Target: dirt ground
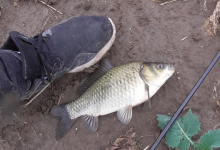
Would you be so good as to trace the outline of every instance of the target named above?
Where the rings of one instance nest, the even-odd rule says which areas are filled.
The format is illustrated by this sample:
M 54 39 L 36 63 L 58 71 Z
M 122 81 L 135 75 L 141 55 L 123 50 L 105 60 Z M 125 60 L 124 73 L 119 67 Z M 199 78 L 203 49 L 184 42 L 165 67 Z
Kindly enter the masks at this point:
M 201 30 L 201 27 L 212 13 L 216 5 L 215 0 L 208 0 L 206 4 L 207 8 L 204 9 L 204 0 L 184 0 L 177 1 L 164 5 L 147 0 L 114 0 L 110 1 L 100 0 L 53 0 L 52 6 L 63 13 L 62 15 L 54 11 L 34 0 L 21 0 L 16 8 L 13 5 L 13 0 L 0 0 L 1 11 L 0 22 L 0 45 L 4 42 L 8 35 L 9 31 L 16 30 L 27 36 L 33 36 L 55 24 L 72 16 L 93 15 L 99 15 L 111 17 L 116 26 L 117 32 L 115 42 L 106 56 L 113 65 L 116 66 L 133 61 L 146 61 L 150 62 L 154 61 L 171 62 L 175 63 L 176 72 L 152 98 L 151 101 L 152 109 L 147 108 L 144 112 L 139 105 L 133 109 L 133 117 L 131 121 L 128 125 L 123 125 L 116 117 L 116 113 L 111 114 L 99 117 L 99 127 L 97 133 L 89 133 L 80 120 L 76 122 L 70 132 L 63 138 L 57 142 L 54 137 L 54 131 L 57 121 L 49 116 L 48 114 L 52 106 L 73 100 L 77 97 L 75 91 L 78 85 L 86 76 L 90 70 L 85 71 L 77 74 L 68 74 L 55 81 L 32 103 L 27 108 L 23 108 L 22 112 L 9 119 L 0 118 L 0 149 L 21 150 L 51 149 L 58 150 L 84 150 L 88 149 L 93 150 L 104 150 L 121 135 L 122 135 L 131 128 L 140 138 L 136 138 L 137 148 L 142 149 L 153 143 L 161 131 L 157 125 L 156 114 L 173 115 L 211 61 L 220 49 L 220 34 L 213 36 L 205 36 L 205 32 Z M 183 114 L 191 108 L 193 113 L 197 115 L 201 123 L 201 132 L 192 138 L 197 141 L 201 135 L 214 128 L 218 129 L 220 126 L 216 126 L 220 121 L 220 107 L 216 105 L 216 100 L 220 100 L 220 84 L 216 85 L 217 99 L 213 99 L 213 89 L 215 85 L 220 78 L 220 62 L 218 62 L 198 90 L 187 106 Z M 163 140 L 157 149 L 162 150 L 169 149 Z

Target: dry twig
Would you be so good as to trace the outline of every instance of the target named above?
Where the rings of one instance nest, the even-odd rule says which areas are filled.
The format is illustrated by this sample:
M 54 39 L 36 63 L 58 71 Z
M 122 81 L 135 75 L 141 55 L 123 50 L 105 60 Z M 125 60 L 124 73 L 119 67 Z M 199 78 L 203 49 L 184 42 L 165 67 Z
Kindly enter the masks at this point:
M 220 102 L 218 101 L 216 101 L 216 103 L 220 108 Z
M 212 129 L 216 129 L 216 127 L 220 125 L 220 121 L 219 123 Z
M 217 83 L 214 83 L 213 92 L 213 99 L 217 99 L 217 86 L 220 82 L 220 80 L 218 80 Z
M 163 2 L 167 0 L 151 0 L 151 1 L 159 3 L 159 2 Z
M 191 106 L 188 106 L 184 108 L 184 109 L 182 110 L 191 109 Z
M 57 20 L 60 21 L 58 17 L 56 15 L 52 9 L 49 9 L 54 15 Z
M 162 5 L 168 4 L 174 2 L 177 0 L 173 0 L 159 4 Z
M 62 98 L 63 100 L 64 94 L 65 93 L 61 93 L 58 100 L 58 104 L 56 105 L 59 105 L 61 100 Z
M 152 144 L 149 145 L 142 150 L 147 150 L 150 146 Z
M 23 121 L 14 113 L 13 114 L 16 118 L 17 119 L 21 122 L 23 122 L 26 126 L 28 124 L 29 125 L 30 125 L 30 126 L 37 136 L 38 136 L 38 135 L 34 128 L 32 128 L 34 127 L 29 124 L 28 123 Z
M 23 106 L 26 107 L 31 103 L 33 102 L 35 98 L 41 94 L 50 84 L 47 85 L 38 93 L 27 103 Z
M 205 0 L 204 3 L 203 7 L 206 12 L 207 10 L 207 5 L 206 4 L 207 0 Z
M 47 23 L 50 18 L 48 17 L 43 25 L 42 29 L 41 30 L 43 31 Z
M 59 11 L 53 7 L 47 4 L 41 0 L 38 0 L 38 2 L 39 2 L 46 6 L 59 13 L 62 15 L 63 13 Z
M 183 41 L 187 38 L 189 37 L 187 36 L 181 39 L 181 41 Z

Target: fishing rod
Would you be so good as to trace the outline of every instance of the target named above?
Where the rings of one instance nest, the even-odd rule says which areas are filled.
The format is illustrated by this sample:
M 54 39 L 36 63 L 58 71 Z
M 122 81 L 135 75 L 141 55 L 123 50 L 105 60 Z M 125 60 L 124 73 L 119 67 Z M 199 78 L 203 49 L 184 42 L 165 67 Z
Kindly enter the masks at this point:
M 214 66 L 215 64 L 218 60 L 220 56 L 220 51 L 219 51 L 207 68 L 203 74 L 197 82 L 191 91 L 183 102 L 179 108 L 173 116 L 160 135 L 157 139 L 153 144 L 150 149 L 151 150 L 155 150 L 156 148 L 159 144 L 162 139 L 168 131 L 173 124 L 184 108 L 190 100 L 199 87 L 211 70 Z

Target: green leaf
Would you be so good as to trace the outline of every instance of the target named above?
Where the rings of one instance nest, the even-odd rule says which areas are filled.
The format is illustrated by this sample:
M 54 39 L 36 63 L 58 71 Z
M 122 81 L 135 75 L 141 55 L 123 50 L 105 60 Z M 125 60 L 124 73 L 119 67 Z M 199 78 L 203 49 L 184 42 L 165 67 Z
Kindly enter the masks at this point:
M 191 108 L 187 113 L 182 119 L 183 124 L 182 125 L 184 131 L 186 131 L 186 134 L 191 137 L 194 135 L 198 134 L 198 132 L 200 129 L 200 123 L 197 116 L 192 113 Z
M 201 136 L 200 141 L 199 145 L 198 143 L 198 148 L 202 150 L 212 150 L 214 148 L 219 148 L 220 146 L 220 129 L 216 130 L 209 130 L 208 133 L 204 134 L 206 135 Z
M 180 119 L 177 119 L 170 129 L 169 130 L 166 135 L 166 144 L 170 147 L 174 148 L 178 147 L 179 143 L 180 145 L 180 140 L 184 138 L 181 130 L 179 125 L 182 124 Z
M 190 144 L 189 140 L 185 139 L 187 140 L 180 140 L 180 142 L 178 146 L 177 145 L 177 149 L 183 150 L 187 150 L 189 148 Z
M 197 116 L 192 113 L 190 109 L 182 118 L 177 119 L 169 130 L 166 135 L 166 142 L 168 146 L 173 148 L 177 148 L 181 150 L 185 150 L 189 148 L 191 142 L 191 146 L 194 143 L 191 141 L 191 137 L 196 134 L 197 134 L 200 129 L 200 124 Z M 158 126 L 162 129 L 166 126 L 167 123 L 169 122 L 170 118 L 169 116 L 161 115 L 157 115 L 158 117 L 157 119 L 159 122 Z
M 162 129 L 164 129 L 168 122 L 170 121 L 171 117 L 170 116 L 162 115 L 157 115 L 157 119 L 159 123 L 158 126 Z
M 198 144 L 197 142 L 193 141 L 193 145 L 191 145 L 192 150 L 197 150 Z

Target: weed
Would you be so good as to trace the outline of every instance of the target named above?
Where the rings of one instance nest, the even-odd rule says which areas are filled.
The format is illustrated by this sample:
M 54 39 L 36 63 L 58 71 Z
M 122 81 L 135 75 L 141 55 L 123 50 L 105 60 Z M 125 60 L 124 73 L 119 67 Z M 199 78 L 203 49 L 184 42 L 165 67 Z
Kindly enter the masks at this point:
M 210 130 L 204 135 L 200 137 L 199 143 L 192 141 L 191 137 L 199 133 L 200 127 L 200 123 L 197 116 L 196 115 L 192 113 L 191 108 L 182 118 L 178 118 L 169 130 L 166 135 L 166 143 L 169 147 L 176 148 L 182 150 L 186 150 L 190 147 L 194 150 L 213 150 L 213 148 L 217 148 L 220 147 L 220 129 L 216 130 Z M 169 121 L 171 118 L 170 116 L 162 115 L 157 115 L 157 119 L 159 122 L 158 126 L 162 129 L 164 129 L 166 125 Z

